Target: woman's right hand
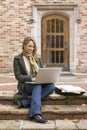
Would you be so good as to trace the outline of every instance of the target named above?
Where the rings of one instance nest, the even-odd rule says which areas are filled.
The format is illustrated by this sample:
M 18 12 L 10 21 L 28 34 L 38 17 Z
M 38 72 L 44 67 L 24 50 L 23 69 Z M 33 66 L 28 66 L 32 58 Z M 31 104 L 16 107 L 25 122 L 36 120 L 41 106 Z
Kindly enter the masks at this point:
M 32 81 L 35 81 L 35 77 L 32 77 Z

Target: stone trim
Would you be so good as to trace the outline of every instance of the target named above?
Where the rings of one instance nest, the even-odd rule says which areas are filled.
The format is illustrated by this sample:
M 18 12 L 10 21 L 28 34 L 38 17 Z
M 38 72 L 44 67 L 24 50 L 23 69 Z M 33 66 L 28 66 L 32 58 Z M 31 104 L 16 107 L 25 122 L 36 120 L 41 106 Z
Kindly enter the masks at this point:
M 69 4 L 59 4 L 53 3 L 55 4 L 48 4 L 50 5 L 44 4 L 33 4 L 33 8 L 36 7 L 38 11 L 39 10 L 74 10 L 75 9 L 77 13 L 77 14 L 76 18 L 77 22 L 81 21 L 79 14 L 78 8 L 79 8 L 77 4 L 71 4 L 73 5 Z
M 63 5 L 59 4 L 48 4 L 50 5 L 44 4 L 33 4 L 34 7 L 38 7 L 36 8 L 40 10 L 44 10 L 55 9 L 53 10 L 58 9 L 70 9 L 68 10 L 73 9 L 75 8 L 79 6 L 76 4 L 71 5 L 69 4 L 65 5 L 67 4 L 61 4 Z

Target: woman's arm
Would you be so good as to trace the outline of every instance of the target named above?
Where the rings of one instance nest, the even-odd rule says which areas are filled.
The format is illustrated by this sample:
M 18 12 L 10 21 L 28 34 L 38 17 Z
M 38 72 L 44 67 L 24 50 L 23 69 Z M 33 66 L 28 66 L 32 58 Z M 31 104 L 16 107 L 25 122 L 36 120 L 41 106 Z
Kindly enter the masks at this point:
M 14 58 L 13 66 L 14 68 L 14 73 L 15 77 L 19 82 L 23 82 L 32 81 L 32 76 L 31 75 L 27 75 L 24 71 L 22 66 L 20 64 L 20 60 L 16 58 Z

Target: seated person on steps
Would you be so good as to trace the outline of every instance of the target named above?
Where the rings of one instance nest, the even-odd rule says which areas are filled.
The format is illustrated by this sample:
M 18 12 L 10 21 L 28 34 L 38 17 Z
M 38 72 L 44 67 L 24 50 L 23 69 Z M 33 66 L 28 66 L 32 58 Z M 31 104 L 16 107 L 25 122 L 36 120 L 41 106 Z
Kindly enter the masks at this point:
M 35 79 L 36 73 L 37 75 L 38 69 L 39 67 L 43 67 L 42 61 L 41 61 L 40 57 L 37 57 L 36 54 L 36 44 L 34 40 L 30 37 L 26 37 L 23 42 L 22 49 L 22 53 L 14 57 L 14 64 L 13 62 L 14 72 L 15 77 L 18 81 L 18 83 L 17 90 L 18 88 L 18 93 L 15 94 L 14 97 L 15 102 L 17 103 L 19 108 L 24 107 L 24 108 L 27 107 L 29 108 L 29 114 L 28 114 L 31 121 L 33 121 L 41 123 L 44 123 L 48 120 L 43 119 L 42 116 L 42 108 L 41 101 L 52 93 L 55 89 L 55 85 L 51 83 L 47 84 L 26 84 L 25 82 L 31 81 L 31 82 Z M 28 96 L 31 96 L 31 98 L 28 98 Z

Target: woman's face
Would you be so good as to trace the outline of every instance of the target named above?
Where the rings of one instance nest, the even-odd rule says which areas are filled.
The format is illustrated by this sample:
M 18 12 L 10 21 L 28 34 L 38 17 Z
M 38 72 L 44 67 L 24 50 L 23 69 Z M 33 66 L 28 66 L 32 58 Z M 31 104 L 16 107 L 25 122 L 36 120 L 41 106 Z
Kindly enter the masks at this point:
M 30 54 L 33 53 L 33 52 L 35 48 L 33 41 L 30 41 L 28 44 L 24 45 L 24 50 L 28 53 Z

